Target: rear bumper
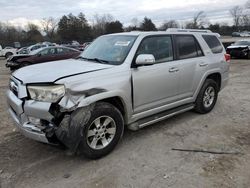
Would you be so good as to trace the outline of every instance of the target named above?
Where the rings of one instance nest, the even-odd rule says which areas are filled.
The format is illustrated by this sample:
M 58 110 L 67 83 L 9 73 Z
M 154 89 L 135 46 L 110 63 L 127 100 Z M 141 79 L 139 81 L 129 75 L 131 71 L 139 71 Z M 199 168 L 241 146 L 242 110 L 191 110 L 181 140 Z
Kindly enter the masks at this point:
M 7 100 L 9 107 L 9 109 L 8 110 L 16 125 L 16 126 L 23 135 L 31 139 L 41 142 L 45 143 L 49 143 L 48 138 L 47 140 L 45 133 L 40 129 L 42 128 L 29 122 L 28 118 L 25 114 L 23 110 L 23 101 L 18 98 L 10 91 L 8 91 L 7 94 Z

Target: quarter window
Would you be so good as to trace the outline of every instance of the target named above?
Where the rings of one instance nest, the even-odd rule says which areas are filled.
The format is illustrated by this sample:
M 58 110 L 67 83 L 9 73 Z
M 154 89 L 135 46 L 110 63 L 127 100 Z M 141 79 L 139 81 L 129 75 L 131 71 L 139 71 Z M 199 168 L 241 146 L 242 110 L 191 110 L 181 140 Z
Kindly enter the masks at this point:
M 173 59 L 173 56 L 172 41 L 170 36 L 157 36 L 153 37 L 149 37 L 143 40 L 139 47 L 138 52 L 137 50 L 137 55 L 136 57 L 141 54 L 150 54 L 154 55 L 157 64 L 158 63 L 165 62 L 174 60 Z
M 185 59 L 198 57 L 203 56 L 203 53 L 199 45 L 195 39 L 194 36 L 190 35 L 179 35 L 177 36 L 176 37 L 177 51 L 178 55 L 178 59 Z
M 206 42 L 211 50 L 214 54 L 218 53 L 222 53 L 223 52 L 223 48 L 217 37 L 212 35 L 204 35 L 202 36 L 203 38 Z

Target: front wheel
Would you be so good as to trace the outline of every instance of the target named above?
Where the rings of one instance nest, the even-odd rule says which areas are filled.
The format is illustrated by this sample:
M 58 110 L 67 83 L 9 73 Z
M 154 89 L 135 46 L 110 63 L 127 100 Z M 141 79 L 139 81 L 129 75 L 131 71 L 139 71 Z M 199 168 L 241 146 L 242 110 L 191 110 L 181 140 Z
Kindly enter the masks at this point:
M 117 145 L 123 134 L 124 128 L 124 123 L 123 118 L 121 112 L 117 108 L 110 104 L 105 102 L 101 102 L 96 104 L 94 109 L 89 120 L 83 128 L 82 133 L 82 139 L 79 146 L 80 152 L 82 152 L 87 158 L 96 159 L 104 156 L 111 152 L 115 147 Z
M 202 114 L 209 113 L 214 107 L 217 101 L 218 93 L 218 85 L 215 81 L 211 79 L 207 79 L 203 85 L 197 97 L 195 104 L 195 111 Z

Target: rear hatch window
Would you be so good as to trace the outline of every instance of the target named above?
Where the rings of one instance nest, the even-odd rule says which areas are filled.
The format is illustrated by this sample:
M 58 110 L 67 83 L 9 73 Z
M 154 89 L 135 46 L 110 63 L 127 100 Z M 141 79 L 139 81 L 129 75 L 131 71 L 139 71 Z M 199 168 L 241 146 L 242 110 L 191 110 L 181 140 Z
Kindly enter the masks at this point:
M 223 51 L 223 47 L 220 42 L 218 38 L 216 36 L 212 35 L 202 35 L 203 39 L 204 39 L 211 50 L 213 54 L 222 53 Z

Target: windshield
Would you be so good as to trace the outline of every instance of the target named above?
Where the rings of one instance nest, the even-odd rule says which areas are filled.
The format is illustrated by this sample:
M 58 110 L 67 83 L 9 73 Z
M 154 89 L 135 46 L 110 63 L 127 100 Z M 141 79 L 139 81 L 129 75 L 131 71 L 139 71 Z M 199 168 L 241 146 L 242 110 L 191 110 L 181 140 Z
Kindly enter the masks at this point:
M 246 45 L 250 46 L 250 41 L 238 41 L 233 44 L 235 45 Z
M 136 39 L 136 36 L 113 35 L 107 35 L 109 36 L 102 36 L 98 38 L 82 53 L 80 57 L 81 57 L 88 60 L 100 60 L 97 62 L 100 62 L 115 65 L 119 65 L 123 63 L 127 56 Z

